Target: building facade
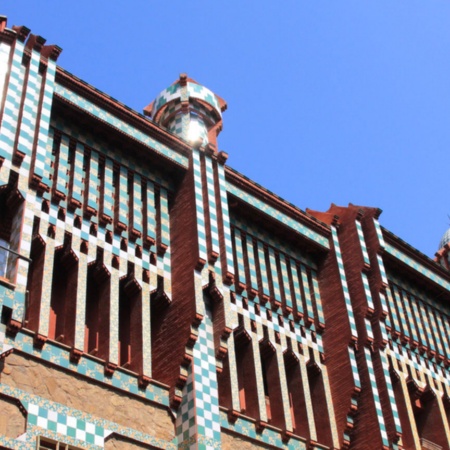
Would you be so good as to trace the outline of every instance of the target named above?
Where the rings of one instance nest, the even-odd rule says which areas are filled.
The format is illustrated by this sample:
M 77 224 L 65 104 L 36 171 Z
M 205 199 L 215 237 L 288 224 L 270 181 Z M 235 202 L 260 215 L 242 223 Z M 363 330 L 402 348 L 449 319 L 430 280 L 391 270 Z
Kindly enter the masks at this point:
M 327 212 L 298 209 L 226 165 L 227 153 L 218 150 L 217 141 L 226 104 L 223 99 L 184 74 L 139 114 L 55 65 L 61 50 L 23 26 L 8 28 L 5 16 L 0 18 L 0 446 L 4 449 L 341 449 L 449 449 L 450 365 L 450 302 L 449 241 L 445 238 L 433 261 L 379 225 L 380 209 L 350 205 L 343 208 L 332 204 Z

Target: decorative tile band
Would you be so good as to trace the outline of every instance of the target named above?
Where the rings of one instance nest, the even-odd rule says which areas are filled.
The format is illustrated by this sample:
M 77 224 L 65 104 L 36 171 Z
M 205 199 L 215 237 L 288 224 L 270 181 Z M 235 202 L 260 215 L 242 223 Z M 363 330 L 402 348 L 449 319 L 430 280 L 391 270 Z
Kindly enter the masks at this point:
M 422 275 L 426 277 L 448 291 L 450 291 L 450 282 L 428 269 L 421 264 L 411 258 L 396 248 L 389 244 L 386 244 L 386 252 L 393 256 L 413 269 Z
M 283 213 L 268 205 L 239 188 L 229 183 L 227 187 L 228 192 L 275 219 L 286 225 L 290 228 L 309 239 L 310 239 L 325 248 L 330 248 L 328 238 L 324 237 L 300 223 L 292 219 Z
M 154 139 L 132 126 L 126 123 L 102 109 L 88 100 L 62 86 L 57 84 L 56 86 L 55 93 L 61 97 L 75 105 L 82 110 L 109 124 L 130 137 L 135 139 L 147 146 L 152 148 L 152 150 L 157 152 L 181 165 L 186 168 L 188 167 L 188 160 L 186 156 L 180 154 Z

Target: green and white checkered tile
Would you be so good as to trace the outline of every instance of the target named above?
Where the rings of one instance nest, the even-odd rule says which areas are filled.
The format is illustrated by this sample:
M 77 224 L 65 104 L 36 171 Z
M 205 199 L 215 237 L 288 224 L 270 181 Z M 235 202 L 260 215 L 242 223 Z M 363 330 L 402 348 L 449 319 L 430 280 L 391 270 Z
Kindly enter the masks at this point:
M 166 189 L 162 188 L 160 190 L 160 215 L 161 237 L 161 243 L 166 245 L 167 247 L 170 246 L 170 221 L 169 214 L 168 197 L 168 193 Z M 169 273 L 170 271 L 170 265 L 169 267 Z
M 280 333 L 301 344 L 317 350 L 323 354 L 323 348 L 322 339 L 319 333 L 313 335 L 309 329 L 305 329 L 305 336 L 303 336 L 300 328 L 300 324 L 296 322 L 294 324 L 294 331 L 291 330 L 291 325 L 290 320 L 282 315 L 277 314 L 271 311 L 272 316 L 271 320 L 267 319 L 267 312 L 269 308 L 260 304 L 260 314 L 256 313 L 254 301 L 249 299 L 247 309 L 243 307 L 243 303 L 242 298 L 239 294 L 235 294 L 236 302 L 230 305 L 231 310 L 270 329 Z
M 256 264 L 255 259 L 255 255 L 253 239 L 250 235 L 246 235 L 245 237 L 247 253 L 247 266 L 249 271 L 250 279 L 250 287 L 256 291 L 258 291 L 258 282 Z
M 218 222 L 217 213 L 215 190 L 215 184 L 214 175 L 213 162 L 209 156 L 205 156 L 206 179 L 207 185 L 207 192 L 208 198 L 209 212 L 211 235 L 211 250 L 220 255 Z
M 134 229 L 141 233 L 142 233 L 142 227 L 143 219 L 142 210 L 143 206 L 142 197 L 142 181 L 140 175 L 134 172 L 133 176 L 132 187 L 133 193 L 132 195 L 133 207 L 131 211 L 132 215 L 132 222 L 131 224 Z
M 260 273 L 261 281 L 262 285 L 263 295 L 270 297 L 269 278 L 266 264 L 265 251 L 263 243 L 259 240 L 257 243 L 257 249 L 258 261 L 260 269 Z
M 191 98 L 196 98 L 204 101 L 214 107 L 214 108 L 221 118 L 222 115 L 220 107 L 216 95 L 211 91 L 207 88 L 201 85 L 191 82 L 187 82 L 187 88 L 188 96 Z
M 401 333 L 400 323 L 399 322 L 393 296 L 391 289 L 391 287 L 388 287 L 386 291 L 387 300 L 390 316 L 390 322 L 392 325 L 395 332 Z
M 300 286 L 300 280 L 299 276 L 298 269 L 296 262 L 291 257 L 290 262 L 290 266 L 292 275 L 293 287 L 293 291 L 297 312 L 297 313 L 302 315 L 304 314 L 303 305 L 303 298 L 302 300 L 303 295 Z M 302 321 L 303 324 L 303 318 Z
M 328 249 L 330 246 L 328 238 L 312 230 L 306 226 L 291 218 L 260 200 L 245 191 L 234 185 L 228 183 L 227 188 L 229 193 L 237 197 L 241 200 L 249 204 L 292 229 L 298 233 L 312 240 L 321 246 Z
M 33 145 L 37 116 L 37 112 L 39 107 L 39 96 L 42 78 L 39 74 L 40 54 L 32 49 L 28 69 L 28 73 L 26 91 L 24 98 L 20 130 L 18 140 L 18 150 L 26 155 L 23 162 L 22 161 L 21 169 L 29 170 L 31 153 Z
M 301 277 L 304 294 L 305 305 L 304 310 L 309 318 L 314 322 L 314 312 L 312 300 L 311 296 L 311 292 L 308 277 L 306 265 L 302 264 L 300 266 Z
M 205 311 L 205 317 L 198 329 L 198 338 L 193 351 L 193 355 L 196 405 L 197 411 L 197 433 L 212 439 L 216 442 L 220 442 L 220 426 L 217 379 L 216 372 L 216 364 L 212 320 L 212 313 L 206 304 Z
M 56 94 L 79 107 L 81 109 L 87 112 L 122 132 L 126 135 L 135 139 L 156 152 L 172 160 L 178 164 L 186 168 L 188 167 L 188 158 L 167 146 L 159 142 L 145 133 L 118 118 L 86 99 L 65 87 L 57 84 L 55 90 Z
M 147 199 L 146 207 L 147 217 L 146 232 L 148 237 L 156 241 L 156 219 L 155 196 L 155 190 L 154 185 L 151 181 L 147 181 L 146 188 L 147 186 Z
M 348 347 L 349 356 L 354 382 L 355 387 L 360 389 L 361 388 L 361 384 L 360 379 L 356 358 L 355 351 L 352 347 Z
M 353 338 L 357 339 L 358 337 L 355 320 L 350 297 L 347 283 L 346 278 L 345 270 L 342 258 L 337 230 L 334 226 L 331 226 L 333 243 L 334 245 L 339 272 L 343 292 L 350 326 L 351 333 Z
M 317 269 L 317 263 L 305 252 L 301 252 L 295 247 L 272 234 L 268 234 L 264 229 L 260 227 L 255 223 L 249 223 L 240 218 L 232 217 L 232 224 L 248 234 L 252 235 L 256 240 L 262 241 L 265 244 L 274 248 L 278 251 L 283 253 L 287 256 L 291 257 L 311 268 Z
M 0 156 L 10 161 L 11 160 L 16 136 L 19 108 L 22 95 L 24 75 L 25 71 L 22 65 L 22 59 L 24 44 L 17 39 L 13 52 L 13 56 L 9 76 L 7 79 L 7 88 L 4 90 L 5 96 L 2 119 L 0 125 Z
M 42 178 L 43 183 L 49 186 L 50 182 L 48 175 L 50 172 L 51 166 L 50 162 L 51 158 L 51 152 L 49 155 L 49 148 L 47 144 L 48 140 L 50 124 L 50 117 L 52 108 L 53 96 L 55 85 L 56 62 L 48 58 L 47 72 L 46 70 L 44 88 L 44 92 L 42 100 L 41 113 L 38 125 L 38 133 L 36 153 L 35 173 Z
M 393 256 L 413 269 L 420 274 L 424 276 L 435 283 L 440 286 L 445 290 L 450 291 L 450 282 L 446 280 L 442 277 L 436 273 L 428 269 L 418 262 L 405 254 L 396 248 L 389 244 L 386 244 L 386 252 Z
M 195 199 L 197 219 L 197 227 L 198 241 L 199 257 L 205 261 L 208 261 L 207 252 L 206 235 L 205 220 L 203 202 L 203 195 L 202 182 L 200 158 L 200 151 L 193 149 L 193 163 L 194 181 Z
M 386 273 L 384 266 L 383 260 L 381 256 L 382 255 L 377 254 L 377 260 L 381 275 L 382 280 L 385 285 L 389 284 L 388 283 L 388 281 Z
M 71 197 L 76 201 L 82 204 L 83 200 L 84 182 L 85 176 L 86 176 L 84 168 L 84 146 L 78 141 L 75 147 L 74 164 L 74 170 L 73 183 L 71 189 Z
M 223 228 L 225 247 L 225 253 L 226 269 L 230 274 L 234 275 L 234 268 L 233 255 L 231 233 L 230 219 L 229 215 L 227 193 L 224 166 L 221 164 L 217 164 L 218 181 L 220 193 L 220 203 L 221 207 L 223 224 Z
M 410 299 L 408 293 L 404 290 L 400 291 L 406 312 L 408 319 L 408 323 L 410 331 L 413 341 L 414 341 L 418 343 L 419 342 L 419 338 L 418 329 L 417 329 L 415 320 L 417 317 L 413 312 Z
M 10 54 L 11 50 L 11 46 L 4 42 L 0 42 L 0 67 L 2 68 L 0 71 L 0 101 L 3 101 L 3 96 L 5 85 L 8 79 L 7 74 L 8 73 L 7 68 Z
M 389 316 L 389 309 L 387 303 L 386 297 L 384 293 L 380 291 L 379 294 L 379 295 L 381 306 L 382 313 L 385 315 L 385 322 L 388 327 L 391 328 L 391 324 Z
M 278 271 L 275 254 L 273 247 L 269 247 L 268 250 L 270 270 L 271 280 L 272 280 L 273 294 L 275 300 L 280 302 L 282 301 L 279 280 L 278 275 Z
M 69 138 L 64 135 L 61 137 L 61 141 L 59 147 L 56 152 L 58 160 L 57 171 L 56 176 L 56 180 L 53 180 L 53 188 L 57 191 L 66 196 L 67 194 L 68 179 L 67 178 L 68 169 L 69 149 Z
M 174 189 L 174 184 L 173 179 L 164 174 L 153 165 L 142 164 L 142 160 L 139 156 L 131 154 L 126 149 L 114 147 L 111 143 L 105 141 L 96 135 L 91 134 L 85 130 L 77 127 L 77 125 L 67 120 L 63 117 L 58 117 L 53 121 L 50 130 L 56 129 L 88 147 L 93 149 L 106 158 L 109 158 L 115 162 L 128 168 L 128 169 L 141 175 L 142 179 L 149 179 L 155 183 L 164 187 L 170 191 Z
M 364 235 L 361 223 L 358 219 L 355 222 L 359 241 L 363 257 L 364 263 L 370 266 L 370 262 L 366 244 L 365 241 Z
M 311 275 L 312 287 L 314 295 L 315 301 L 315 306 L 317 313 L 317 319 L 320 325 L 325 326 L 325 320 L 323 311 L 321 298 L 317 272 L 313 269 L 310 270 Z
M 159 93 L 154 101 L 152 111 L 152 117 L 154 117 L 158 110 L 167 103 L 177 99 L 181 96 L 180 88 L 180 84 L 177 82 L 165 89 Z
M 237 281 L 245 284 L 246 286 L 245 265 L 244 256 L 242 242 L 242 238 L 240 230 L 234 228 L 234 238 L 235 260 L 236 265 L 235 269 L 235 273 L 237 276 Z
M 388 342 L 389 339 L 388 334 L 386 329 L 387 323 L 380 321 L 379 324 L 380 329 L 382 336 L 382 338 L 384 342 Z
M 400 293 L 397 286 L 396 285 L 392 285 L 393 298 L 394 300 L 401 326 L 402 331 L 405 337 L 409 339 L 410 335 L 407 323 L 407 319 L 403 305 L 401 300 Z
M 373 301 L 368 278 L 366 274 L 362 272 L 361 275 L 363 285 L 366 299 L 367 305 L 370 309 L 374 310 L 375 308 Z
M 290 278 L 289 276 L 287 264 L 285 256 L 281 253 L 279 255 L 282 282 L 284 294 L 285 296 L 286 306 L 291 309 L 293 308 L 292 295 L 291 296 L 290 282 Z
M 99 426 L 92 422 L 83 420 L 69 415 L 65 415 L 38 405 L 33 403 L 29 403 L 26 407 L 28 414 L 28 424 L 35 425 L 41 428 L 52 431 L 64 436 L 68 436 L 87 443 L 96 445 L 100 447 L 104 447 L 104 439 L 112 432 Z
M 374 400 L 378 423 L 379 430 L 383 445 L 389 448 L 389 442 L 385 424 L 383 414 L 383 412 L 379 396 L 375 373 L 373 367 L 371 355 L 370 350 L 364 346 L 364 352 L 369 375 L 371 387 L 372 392 Z
M 374 336 L 371 323 L 369 319 L 368 318 L 364 318 L 365 326 L 368 338 L 372 340 L 374 339 Z
M 374 218 L 373 217 L 373 221 L 377 236 L 380 249 L 384 250 L 385 246 L 385 243 L 382 230 L 378 220 Z

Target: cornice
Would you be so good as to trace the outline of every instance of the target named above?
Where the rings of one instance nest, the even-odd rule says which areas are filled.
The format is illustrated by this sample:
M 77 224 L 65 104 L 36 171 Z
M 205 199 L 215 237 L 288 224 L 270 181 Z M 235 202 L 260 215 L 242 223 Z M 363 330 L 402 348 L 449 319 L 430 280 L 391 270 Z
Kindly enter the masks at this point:
M 331 236 L 331 227 L 320 221 L 299 208 L 266 189 L 260 185 L 228 166 L 225 167 L 226 176 L 227 180 L 249 193 L 262 200 L 269 205 L 315 231 L 327 237 Z
M 396 248 L 400 251 L 406 255 L 431 271 L 435 272 L 438 275 L 450 281 L 450 272 L 444 268 L 435 261 L 412 246 L 400 238 L 390 231 L 383 227 L 381 227 L 383 233 L 383 237 L 386 243 Z M 388 254 L 385 251 L 384 255 Z M 392 258 L 396 258 L 393 255 Z
M 186 156 L 189 156 L 191 152 L 191 147 L 180 139 L 177 136 L 162 128 L 142 115 L 113 98 L 102 92 L 60 67 L 57 67 L 56 78 L 57 83 L 67 88 L 80 95 L 127 123 L 131 124 L 141 131 L 150 135 L 160 142 L 181 153 Z

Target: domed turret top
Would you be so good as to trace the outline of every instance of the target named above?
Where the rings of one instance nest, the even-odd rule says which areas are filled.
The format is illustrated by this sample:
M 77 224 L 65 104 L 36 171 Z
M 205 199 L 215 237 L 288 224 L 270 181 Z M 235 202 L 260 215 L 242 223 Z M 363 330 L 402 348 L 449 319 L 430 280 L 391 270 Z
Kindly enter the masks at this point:
M 444 234 L 440 240 L 439 249 L 442 249 L 446 244 L 450 243 L 450 227 Z
M 153 102 L 144 109 L 144 114 L 151 117 L 157 123 L 163 126 L 181 138 L 193 144 L 198 142 L 201 146 L 210 143 L 215 145 L 217 136 L 222 128 L 222 113 L 227 106 L 225 101 L 208 89 L 189 77 L 185 74 L 181 74 L 179 79 L 159 94 Z

